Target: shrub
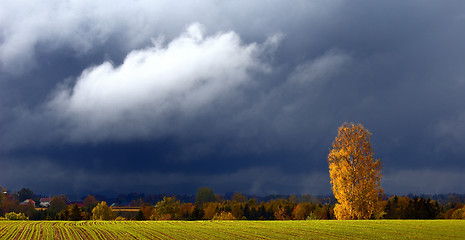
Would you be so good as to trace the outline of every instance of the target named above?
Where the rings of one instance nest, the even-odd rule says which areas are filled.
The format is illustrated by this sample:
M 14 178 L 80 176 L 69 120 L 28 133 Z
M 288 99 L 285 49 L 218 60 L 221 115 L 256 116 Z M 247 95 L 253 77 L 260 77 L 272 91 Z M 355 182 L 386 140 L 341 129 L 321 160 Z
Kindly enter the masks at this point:
M 236 220 L 236 219 L 232 213 L 231 212 L 227 212 L 223 211 L 219 214 L 217 213 L 213 216 L 212 220 Z
M 319 218 L 314 212 L 310 212 L 306 219 L 307 220 L 319 220 Z
M 117 217 L 116 217 L 115 221 L 126 221 L 127 219 L 125 217 L 119 216 Z
M 6 213 L 5 215 L 5 219 L 8 220 L 29 220 L 29 218 L 25 216 L 25 214 L 24 213 L 20 213 L 10 212 L 11 213 Z
M 115 219 L 115 215 L 113 211 L 109 208 L 105 201 L 100 202 L 102 203 L 97 204 L 97 206 L 93 208 L 92 213 L 92 219 L 95 220 L 111 220 Z
M 289 220 L 290 218 L 288 214 L 287 216 L 286 210 L 283 208 L 279 207 L 277 211 L 274 212 L 274 216 L 276 220 Z
M 179 219 L 179 213 L 180 201 L 176 201 L 175 197 L 164 197 L 163 200 L 158 202 L 155 206 L 153 213 L 150 217 L 151 220 L 170 220 Z
M 452 214 L 451 218 L 454 219 L 465 219 L 464 217 L 465 215 L 465 207 L 461 208 L 460 208 L 454 211 Z

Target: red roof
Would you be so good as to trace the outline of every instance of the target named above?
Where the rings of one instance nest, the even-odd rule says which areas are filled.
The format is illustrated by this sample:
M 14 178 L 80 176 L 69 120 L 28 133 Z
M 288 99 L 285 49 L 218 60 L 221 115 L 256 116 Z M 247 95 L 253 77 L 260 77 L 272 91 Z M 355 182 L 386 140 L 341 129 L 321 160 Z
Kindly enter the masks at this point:
M 27 199 L 25 200 L 19 204 L 24 205 L 31 203 L 34 205 L 35 205 L 35 201 L 34 201 L 31 199 Z
M 51 200 L 51 198 L 40 198 L 40 202 L 50 202 Z

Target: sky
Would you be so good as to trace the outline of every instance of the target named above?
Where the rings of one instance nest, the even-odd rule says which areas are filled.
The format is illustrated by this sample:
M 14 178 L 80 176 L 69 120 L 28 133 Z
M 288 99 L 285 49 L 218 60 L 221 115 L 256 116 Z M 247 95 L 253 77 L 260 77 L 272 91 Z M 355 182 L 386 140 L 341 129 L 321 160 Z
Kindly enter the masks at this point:
M 192 194 L 200 187 L 210 187 L 217 193 L 239 192 L 255 195 L 282 194 L 331 194 L 327 157 L 338 127 L 345 122 L 361 123 L 372 133 L 371 142 L 375 155 L 383 164 L 382 186 L 386 194 L 404 194 L 465 193 L 465 38 L 465 1 L 432 1 L 306 0 L 208 1 L 135 1 L 49 0 L 33 2 L 24 0 L 0 0 L 0 185 L 12 191 L 27 187 L 39 194 L 126 193 L 130 192 Z

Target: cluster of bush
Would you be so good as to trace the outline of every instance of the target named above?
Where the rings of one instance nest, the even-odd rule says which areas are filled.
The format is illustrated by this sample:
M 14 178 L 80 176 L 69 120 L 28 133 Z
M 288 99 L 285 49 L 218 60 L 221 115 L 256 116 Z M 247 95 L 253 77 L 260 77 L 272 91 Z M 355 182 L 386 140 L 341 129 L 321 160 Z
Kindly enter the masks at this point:
M 166 197 L 161 201 L 157 202 L 155 205 L 147 204 L 141 207 L 135 218 L 137 220 L 289 220 L 293 219 L 298 220 L 304 220 L 308 218 L 317 219 L 333 219 L 332 210 L 332 205 L 323 205 L 319 203 L 301 202 L 297 202 L 287 199 L 277 199 L 264 202 L 258 202 L 254 199 L 250 199 L 244 201 L 228 200 L 220 202 L 211 202 L 181 203 L 173 197 Z
M 0 217 L 0 220 L 29 220 L 29 219 L 24 213 L 20 213 L 10 212 L 5 214 L 5 217 Z
M 98 202 L 94 196 L 88 196 L 79 204 L 70 204 L 66 196 L 56 196 L 52 198 L 48 208 L 37 208 L 32 204 L 19 204 L 20 196 L 12 194 L 3 194 L 0 203 L 0 215 L 2 220 L 71 220 L 75 221 L 82 220 L 247 220 L 301 220 L 334 219 L 334 204 L 323 204 L 314 198 L 291 196 L 285 199 L 281 198 L 258 201 L 254 198 L 249 198 L 239 193 L 235 193 L 231 198 L 226 200 L 214 194 L 211 189 L 204 188 L 199 190 L 195 198 L 196 202 L 182 202 L 174 197 L 165 197 L 161 200 L 156 202 L 145 202 L 142 198 L 129 204 L 137 211 L 117 211 L 102 201 Z M 421 197 L 393 196 L 388 199 L 381 201 L 373 213 L 372 219 L 435 219 L 439 218 L 454 219 L 465 219 L 465 206 L 463 202 L 450 202 L 443 205 L 436 201 Z

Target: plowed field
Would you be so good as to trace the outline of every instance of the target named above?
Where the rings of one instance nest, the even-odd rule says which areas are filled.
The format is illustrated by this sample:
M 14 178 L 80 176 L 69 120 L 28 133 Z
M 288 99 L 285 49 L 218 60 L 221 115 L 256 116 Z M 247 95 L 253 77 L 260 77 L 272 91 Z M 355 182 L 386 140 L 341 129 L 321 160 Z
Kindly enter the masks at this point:
M 338 221 L 334 220 L 324 221 L 315 221 L 193 221 L 189 222 L 183 221 L 82 221 L 78 222 L 62 221 L 0 221 L 0 239 L 465 239 L 465 220 L 398 220 Z

